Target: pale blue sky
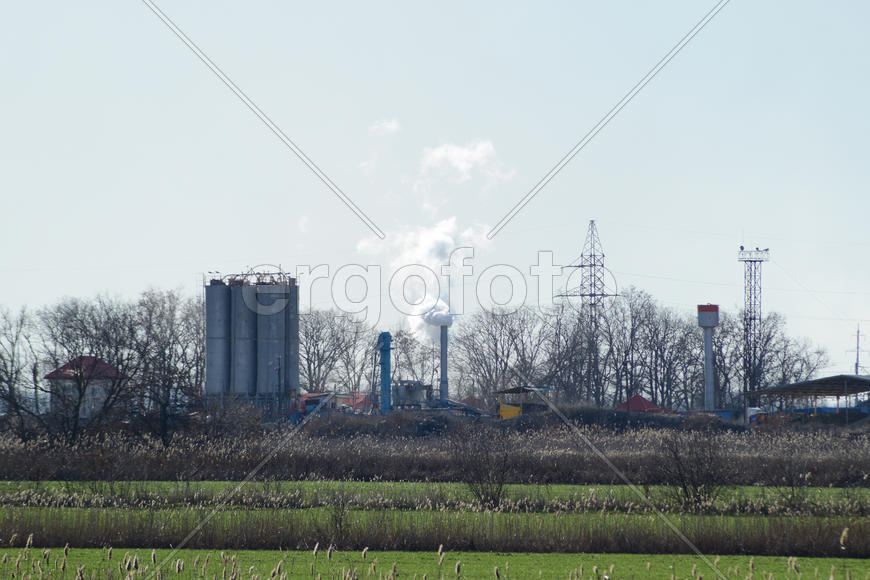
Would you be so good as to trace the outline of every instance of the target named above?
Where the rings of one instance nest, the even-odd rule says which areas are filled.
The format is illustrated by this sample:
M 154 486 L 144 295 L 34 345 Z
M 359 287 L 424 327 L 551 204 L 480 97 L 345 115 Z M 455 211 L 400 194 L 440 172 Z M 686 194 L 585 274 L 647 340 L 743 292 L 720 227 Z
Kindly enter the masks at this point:
M 165 1 L 157 4 L 388 234 L 387 244 L 373 254 L 359 251 L 370 232 L 141 2 L 17 3 L 6 6 L 0 29 L 0 181 L 4 210 L 0 215 L 0 304 L 41 306 L 64 295 L 91 296 L 102 291 L 128 297 L 151 285 L 197 291 L 204 270 L 236 271 L 263 262 L 295 264 L 395 263 L 400 249 L 388 244 L 402 228 L 426 228 L 453 216 L 456 232 L 493 225 L 709 10 L 714 2 L 430 3 L 264 3 Z M 738 245 L 770 247 L 773 261 L 764 266 L 764 310 L 783 312 L 792 332 L 828 348 L 835 373 L 852 369 L 855 325 L 862 319 L 870 336 L 870 270 L 867 266 L 868 168 L 870 37 L 866 33 L 870 7 L 863 2 L 732 2 L 490 243 L 479 249 L 474 265 L 509 263 L 526 272 L 540 250 L 552 250 L 563 264 L 579 255 L 588 220 L 596 218 L 607 258 L 621 288 L 636 284 L 666 304 L 688 312 L 697 303 L 714 302 L 733 312 L 743 305 L 743 272 L 735 257 Z

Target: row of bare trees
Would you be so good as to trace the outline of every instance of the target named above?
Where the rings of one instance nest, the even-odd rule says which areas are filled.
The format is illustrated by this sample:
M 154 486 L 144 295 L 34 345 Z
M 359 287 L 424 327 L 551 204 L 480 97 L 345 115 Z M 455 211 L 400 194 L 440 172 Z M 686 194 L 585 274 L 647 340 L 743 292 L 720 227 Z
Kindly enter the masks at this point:
M 204 372 L 203 313 L 201 301 L 173 291 L 148 290 L 131 302 L 102 296 L 89 300 L 69 298 L 35 311 L 0 309 L 0 406 L 5 424 L 25 437 L 37 431 L 47 431 L 74 438 L 86 428 L 99 428 L 116 421 L 133 421 L 162 438 L 168 438 L 176 421 L 189 412 L 189 402 L 200 395 Z M 65 365 L 69 371 L 63 379 L 63 388 L 54 387 L 45 376 Z
M 310 392 L 366 390 L 371 389 L 372 381 L 377 378 L 373 373 L 377 360 L 376 346 L 378 331 L 364 323 L 337 310 L 319 310 L 300 315 L 300 378 L 302 387 Z M 420 337 L 406 329 L 400 329 L 392 333 L 392 377 L 399 379 L 417 380 L 429 384 L 435 382 L 440 371 L 438 345 L 424 337 Z
M 0 411 L 6 424 L 25 436 L 34 430 L 48 430 L 74 437 L 85 428 L 80 409 L 96 400 L 98 407 L 87 414 L 87 428 L 100 427 L 111 421 L 133 421 L 166 440 L 176 424 L 201 396 L 204 377 L 203 309 L 201 299 L 185 296 L 176 291 L 148 290 L 131 302 L 102 296 L 88 300 L 69 298 L 42 309 L 13 312 L 0 307 Z M 630 289 L 600 310 L 597 319 L 567 306 L 546 312 L 526 307 L 512 312 L 480 311 L 460 318 L 451 330 L 451 393 L 453 397 L 472 395 L 492 404 L 495 392 L 515 385 L 550 385 L 558 402 L 570 403 L 587 402 L 607 407 L 640 393 L 658 405 L 691 409 L 703 391 L 702 339 L 694 317 L 660 305 L 642 290 Z M 300 376 L 303 387 L 310 392 L 371 389 L 374 378 L 377 330 L 339 311 L 313 311 L 300 317 Z M 788 337 L 782 316 L 772 313 L 762 320 L 759 356 L 761 387 L 809 378 L 826 363 L 825 353 L 804 341 Z M 739 404 L 743 383 L 743 331 L 741 318 L 724 313 L 714 337 L 717 405 L 723 408 Z M 435 384 L 440 371 L 437 343 L 406 330 L 393 332 L 393 376 Z M 117 374 L 100 380 L 101 397 L 92 397 L 96 386 L 88 373 L 76 373 L 71 387 L 53 396 L 46 374 L 81 357 L 101 360 L 117 370 Z
M 566 403 L 586 402 L 607 407 L 639 394 L 661 406 L 684 409 L 697 408 L 703 395 L 703 342 L 696 316 L 665 307 L 641 290 L 631 288 L 601 308 L 595 321 L 584 311 L 566 305 L 546 312 L 526 307 L 512 312 L 481 311 L 458 318 L 451 331 L 450 366 L 451 396 L 473 396 L 493 404 L 497 390 L 522 385 L 545 385 L 551 387 L 557 400 Z M 320 311 L 301 317 L 302 385 L 310 390 L 371 388 L 376 331 L 336 311 Z M 762 387 L 808 379 L 828 362 L 825 352 L 806 341 L 788 336 L 784 318 L 773 312 L 762 320 L 758 356 Z M 742 316 L 722 313 L 714 338 L 717 407 L 735 408 L 742 404 L 744 350 Z M 406 330 L 393 332 L 393 377 L 436 384 L 440 372 L 437 342 Z
M 328 390 L 344 391 L 370 387 L 373 362 L 372 358 L 377 337 L 377 330 L 345 314 L 334 310 L 315 310 L 300 316 L 300 379 L 303 388 L 310 392 L 322 392 Z
M 0 307 L 0 425 L 26 437 L 38 432 L 51 432 L 73 439 L 86 430 L 98 430 L 118 421 L 138 426 L 166 440 L 201 399 L 204 384 L 205 354 L 202 300 L 173 291 L 148 290 L 131 302 L 102 296 L 91 299 L 68 298 L 41 309 L 13 311 Z M 370 388 L 376 330 L 338 311 L 314 311 L 300 317 L 300 374 L 303 387 L 310 392 Z M 46 376 L 65 365 L 71 370 L 57 389 Z M 408 370 L 422 368 L 417 357 L 402 357 Z
M 599 310 L 597 321 L 583 311 L 564 306 L 545 313 L 525 307 L 513 313 L 478 312 L 462 320 L 453 333 L 455 346 L 453 352 L 459 359 L 452 372 L 469 393 L 490 400 L 497 390 L 520 385 L 545 385 L 551 387 L 557 399 L 567 403 L 587 402 L 608 407 L 639 393 L 658 405 L 687 409 L 692 409 L 703 395 L 703 343 L 695 316 L 664 307 L 643 291 L 630 289 Z M 788 337 L 783 317 L 773 312 L 762 319 L 758 358 L 762 387 L 808 379 L 827 362 L 826 354 L 806 341 Z M 714 337 L 717 406 L 731 407 L 739 405 L 743 387 L 744 352 L 742 317 L 723 313 Z

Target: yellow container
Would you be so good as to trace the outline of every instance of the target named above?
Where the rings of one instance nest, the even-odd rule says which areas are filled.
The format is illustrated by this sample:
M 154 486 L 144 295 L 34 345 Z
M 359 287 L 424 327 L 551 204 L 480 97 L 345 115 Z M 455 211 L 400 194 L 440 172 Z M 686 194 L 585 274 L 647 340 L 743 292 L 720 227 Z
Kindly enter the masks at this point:
M 513 405 L 502 403 L 500 404 L 499 413 L 501 418 L 506 419 L 521 415 L 522 407 L 521 405 Z

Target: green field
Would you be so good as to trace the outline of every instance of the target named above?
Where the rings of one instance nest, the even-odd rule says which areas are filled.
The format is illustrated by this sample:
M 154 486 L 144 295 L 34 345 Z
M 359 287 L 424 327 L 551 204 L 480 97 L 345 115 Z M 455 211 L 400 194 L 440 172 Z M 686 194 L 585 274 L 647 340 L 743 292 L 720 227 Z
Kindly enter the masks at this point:
M 203 508 L 85 508 L 1 507 L 0 512 L 0 537 L 10 538 L 16 533 L 18 547 L 30 533 L 36 547 L 65 545 L 68 541 L 73 547 L 130 546 L 168 547 L 181 544 L 191 530 L 198 530 L 186 546 L 225 549 L 286 549 L 333 543 L 341 548 L 356 549 L 434 550 L 440 543 L 462 551 L 598 552 L 685 553 L 689 548 L 670 526 L 675 527 L 703 552 L 726 554 L 849 556 L 870 556 L 870 521 L 865 517 L 714 516 L 689 514 L 667 514 L 667 521 L 657 514 L 595 513 L 515 513 L 433 510 L 345 510 L 333 507 L 294 509 L 233 508 L 218 510 Z M 841 544 L 842 531 L 850 529 L 846 542 Z
M 0 481 L 0 505 L 52 505 L 58 507 L 96 505 L 121 507 L 214 505 L 225 502 L 231 505 L 269 507 L 314 507 L 334 504 L 337 496 L 357 507 L 405 509 L 473 509 L 474 498 L 462 483 L 293 481 L 266 482 L 254 481 L 245 483 L 212 481 L 184 482 L 148 481 Z M 636 512 L 654 509 L 683 512 L 684 508 L 675 497 L 673 489 L 665 486 L 630 487 L 621 485 L 517 485 L 506 485 L 501 511 L 566 512 L 606 510 Z M 870 488 L 730 486 L 722 488 L 717 498 L 701 508 L 704 513 L 724 514 L 795 515 L 870 515 Z
M 498 510 L 483 509 L 464 484 L 387 482 L 251 482 L 242 486 L 233 482 L 36 482 L 0 482 L 0 543 L 20 548 L 31 533 L 35 547 L 58 547 L 68 543 L 74 548 L 183 546 L 202 549 L 310 549 L 317 543 L 346 549 L 433 551 L 441 544 L 458 551 L 630 553 L 680 554 L 692 551 L 681 535 L 703 552 L 734 555 L 870 557 L 870 490 L 863 488 L 805 488 L 725 487 L 713 502 L 685 507 L 668 487 L 630 488 L 626 486 L 510 485 Z
M 426 552 L 346 552 L 319 550 L 315 558 L 314 551 L 239 551 L 155 550 L 113 550 L 110 559 L 108 549 L 73 549 L 64 557 L 64 549 L 1 550 L 0 576 L 7 577 L 75 578 L 79 570 L 84 578 L 123 578 L 130 573 L 137 578 L 149 578 L 158 567 L 162 578 L 214 578 L 231 577 L 234 570 L 237 578 L 424 578 L 496 579 L 496 568 L 500 578 L 624 578 L 628 579 L 719 578 L 712 565 L 726 578 L 843 578 L 862 579 L 870 577 L 870 560 L 772 557 L 712 556 L 705 560 L 695 556 L 680 556 L 608 554 L 556 554 L 444 552 L 443 562 L 436 551 Z

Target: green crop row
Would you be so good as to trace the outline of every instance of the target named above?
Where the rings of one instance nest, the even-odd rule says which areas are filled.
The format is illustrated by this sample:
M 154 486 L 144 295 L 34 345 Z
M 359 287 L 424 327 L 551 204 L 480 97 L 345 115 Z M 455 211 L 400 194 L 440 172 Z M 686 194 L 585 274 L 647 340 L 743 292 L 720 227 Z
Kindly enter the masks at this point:
M 768 579 L 826 578 L 863 580 L 870 577 L 870 561 L 841 558 L 836 559 L 750 556 L 719 556 L 624 554 L 550 554 L 457 552 L 448 550 L 423 552 L 337 551 L 326 548 L 302 551 L 222 551 L 130 549 L 62 549 L 0 550 L 0 576 L 6 577 L 107 579 L 138 578 L 169 578 L 181 580 L 203 578 L 277 579 L 302 578 L 345 579 L 411 578 L 424 579 L 596 579 L 609 578 L 638 579 L 678 579 L 721 578 L 742 580 L 749 577 Z
M 6 546 L 22 546 L 31 533 L 34 546 L 48 547 L 69 544 L 76 547 L 139 546 L 233 549 L 295 549 L 312 547 L 315 543 L 334 545 L 342 549 L 431 550 L 442 544 L 454 550 L 546 552 L 683 553 L 691 550 L 684 538 L 704 553 L 733 554 L 870 557 L 870 520 L 860 517 L 655 515 L 651 514 L 595 513 L 570 514 L 473 512 L 438 510 L 358 510 L 339 505 L 326 508 L 296 509 L 231 509 L 212 510 L 201 508 L 148 509 L 92 508 L 0 508 L 0 537 Z

